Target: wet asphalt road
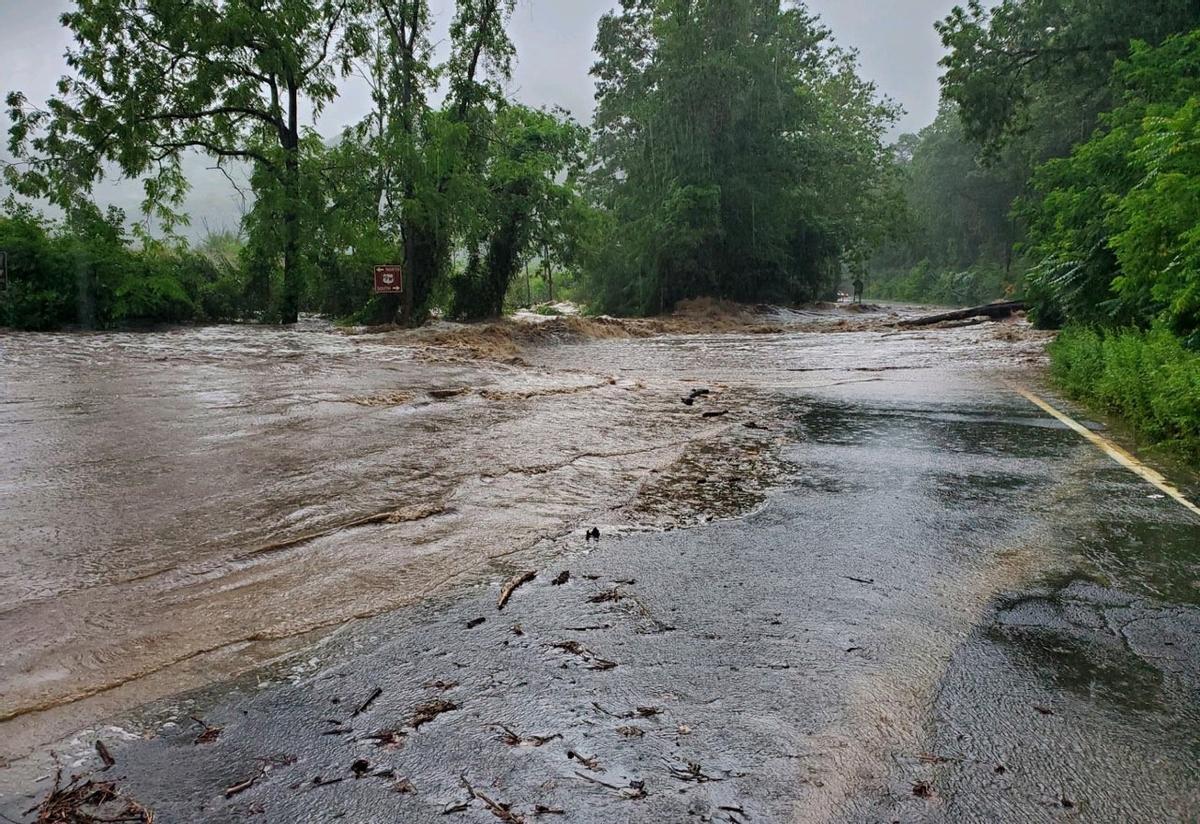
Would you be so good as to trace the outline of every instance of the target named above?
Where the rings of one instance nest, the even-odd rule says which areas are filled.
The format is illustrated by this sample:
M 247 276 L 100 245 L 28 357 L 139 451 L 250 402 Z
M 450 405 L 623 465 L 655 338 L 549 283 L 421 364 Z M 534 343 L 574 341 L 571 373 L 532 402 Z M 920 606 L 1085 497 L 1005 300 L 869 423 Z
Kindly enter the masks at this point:
M 607 530 L 597 545 L 579 533 L 512 559 L 494 583 L 358 623 L 303 661 L 289 660 L 242 683 L 232 695 L 212 690 L 154 710 L 151 719 L 174 718 L 151 740 L 108 741 L 118 763 L 103 776 L 156 811 L 155 822 L 647 822 L 1191 822 L 1200 816 L 1200 523 L 998 383 L 944 374 L 920 380 L 857 383 L 773 394 L 772 435 L 783 436 L 786 472 L 763 505 L 745 517 L 667 533 Z M 0 812 L 20 821 L 44 783 L 0 799 Z M 523 568 L 539 572 L 498 611 L 499 579 Z M 199 744 L 189 712 L 222 729 L 215 741 Z

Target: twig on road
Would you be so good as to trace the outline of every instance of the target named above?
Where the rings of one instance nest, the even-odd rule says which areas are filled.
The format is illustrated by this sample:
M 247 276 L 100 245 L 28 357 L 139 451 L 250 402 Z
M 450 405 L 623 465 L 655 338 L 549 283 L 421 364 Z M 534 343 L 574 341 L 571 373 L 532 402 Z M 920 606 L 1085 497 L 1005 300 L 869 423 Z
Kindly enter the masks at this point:
M 536 578 L 536 571 L 526 571 L 515 576 L 503 587 L 497 601 L 497 609 L 503 609 L 517 588 Z
M 383 693 L 383 688 L 377 687 L 372 693 L 352 714 L 352 718 L 357 717 L 368 710 L 371 706 Z

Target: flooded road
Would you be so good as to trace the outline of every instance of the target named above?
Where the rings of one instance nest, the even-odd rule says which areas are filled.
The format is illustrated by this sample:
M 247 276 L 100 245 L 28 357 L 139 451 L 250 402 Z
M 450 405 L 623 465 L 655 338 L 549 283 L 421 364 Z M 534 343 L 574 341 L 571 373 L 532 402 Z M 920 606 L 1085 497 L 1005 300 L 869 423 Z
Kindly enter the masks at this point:
M 570 531 L 580 519 L 624 506 L 646 474 L 677 459 L 685 444 L 717 436 L 728 424 L 685 416 L 675 379 L 652 388 L 601 371 L 517 366 L 457 357 L 454 351 L 388 343 L 375 336 L 350 337 L 316 325 L 296 331 L 224 327 L 149 334 L 66 336 L 9 335 L 1 339 L 4 385 L 0 421 L 0 482 L 7 503 L 0 512 L 0 673 L 0 757 L 11 757 L 86 718 L 226 675 L 274 656 L 302 636 L 410 602 L 478 569 L 485 562 Z
M 1003 325 L 951 330 L 698 335 L 539 343 L 505 366 L 372 336 L 220 329 L 140 336 L 4 337 L 3 484 L 3 556 L 0 736 L 13 763 L 0 773 L 0 811 L 16 820 L 47 789 L 45 757 L 19 758 L 87 725 L 93 730 L 57 745 L 71 766 L 92 762 L 91 741 L 105 737 L 118 762 L 109 777 L 167 821 L 583 821 L 1193 821 L 1200 815 L 1200 523 L 1014 393 L 1008 381 L 1034 378 L 1042 346 L 1037 336 Z M 497 611 L 499 583 L 526 568 L 539 573 Z M 222 732 L 204 742 L 192 714 Z

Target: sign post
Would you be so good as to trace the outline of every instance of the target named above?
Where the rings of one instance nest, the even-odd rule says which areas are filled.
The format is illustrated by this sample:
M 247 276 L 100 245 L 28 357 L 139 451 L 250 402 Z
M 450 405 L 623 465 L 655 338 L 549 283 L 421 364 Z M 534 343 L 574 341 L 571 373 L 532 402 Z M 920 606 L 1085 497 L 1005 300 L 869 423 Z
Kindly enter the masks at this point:
M 398 265 L 379 265 L 374 267 L 374 294 L 401 294 L 403 290 L 403 276 L 402 267 Z

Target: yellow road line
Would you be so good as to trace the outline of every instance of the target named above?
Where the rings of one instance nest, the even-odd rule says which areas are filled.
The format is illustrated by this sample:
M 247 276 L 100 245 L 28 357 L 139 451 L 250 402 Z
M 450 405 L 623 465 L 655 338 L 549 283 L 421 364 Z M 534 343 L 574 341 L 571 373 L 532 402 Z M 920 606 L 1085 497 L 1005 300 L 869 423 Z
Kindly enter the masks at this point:
M 1094 444 L 1119 464 L 1138 475 L 1196 515 L 1200 517 L 1200 508 L 1189 500 L 1160 473 L 1139 461 L 1135 456 L 1109 440 L 1085 427 L 1054 407 L 1038 396 L 1023 387 L 1013 387 L 1016 392 Z

